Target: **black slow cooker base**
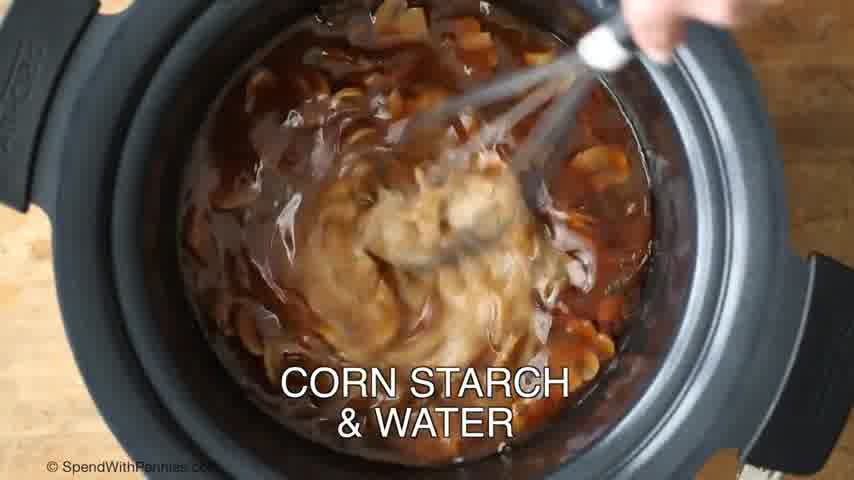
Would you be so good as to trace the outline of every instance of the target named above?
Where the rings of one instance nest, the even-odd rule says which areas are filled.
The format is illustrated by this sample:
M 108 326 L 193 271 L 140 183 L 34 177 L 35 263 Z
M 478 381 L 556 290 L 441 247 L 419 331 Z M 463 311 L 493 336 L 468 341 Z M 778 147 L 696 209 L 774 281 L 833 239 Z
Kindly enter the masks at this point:
M 529 478 L 547 475 L 573 480 L 686 478 L 718 447 L 737 447 L 764 464 L 805 474 L 820 468 L 840 431 L 853 397 L 850 313 L 833 307 L 853 273 L 830 261 L 806 263 L 789 250 L 783 178 L 767 117 L 749 70 L 730 37 L 710 28 L 693 25 L 671 68 L 637 64 L 613 80 L 644 141 L 655 198 L 656 254 L 643 308 L 620 367 L 594 400 L 567 415 L 531 443 L 504 456 L 454 469 L 407 471 L 334 454 L 297 438 L 254 408 L 230 379 L 198 332 L 178 281 L 175 253 L 176 191 L 190 143 L 208 105 L 229 76 L 252 52 L 316 2 L 293 0 L 138 0 L 123 15 L 92 19 L 79 41 L 70 25 L 84 25 L 94 12 L 95 0 L 66 0 L 71 17 L 53 38 L 69 44 L 41 50 L 46 37 L 30 38 L 61 20 L 38 15 L 51 0 L 16 1 L 2 28 L 22 37 L 0 68 L 12 80 L 14 98 L 0 101 L 0 147 L 23 154 L 2 160 L 9 176 L 0 181 L 0 200 L 23 210 L 31 200 L 47 210 L 54 228 L 57 285 L 67 333 L 82 375 L 107 423 L 134 459 L 154 463 L 216 463 L 223 473 L 189 472 L 187 478 L 301 478 L 305 476 L 383 478 L 398 474 L 423 478 Z M 541 20 L 557 32 L 572 32 L 567 0 L 505 0 L 512 11 Z M 794 423 L 781 416 L 793 411 L 811 412 L 799 418 L 800 434 L 762 437 Z M 599 19 L 610 13 L 600 0 L 578 0 Z M 27 84 L 17 74 L 37 75 Z M 29 91 L 34 102 L 20 102 Z

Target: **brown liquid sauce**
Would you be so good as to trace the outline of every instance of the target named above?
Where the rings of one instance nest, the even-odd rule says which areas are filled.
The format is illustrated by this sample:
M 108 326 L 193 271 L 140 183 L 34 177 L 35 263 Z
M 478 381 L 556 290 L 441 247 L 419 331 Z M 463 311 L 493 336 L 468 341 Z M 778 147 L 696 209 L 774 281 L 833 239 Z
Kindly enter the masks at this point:
M 543 292 L 493 275 L 489 280 L 460 280 L 463 267 L 450 264 L 429 272 L 405 272 L 379 256 L 359 250 L 359 224 L 379 202 L 378 190 L 412 192 L 416 168 L 428 168 L 422 154 L 395 149 L 398 135 L 408 117 L 501 72 L 550 60 L 561 46 L 555 38 L 483 2 L 473 11 L 451 8 L 446 3 L 389 1 L 378 9 L 367 10 L 363 2 L 341 2 L 289 30 L 238 75 L 215 103 L 196 142 L 187 176 L 182 210 L 181 259 L 191 301 L 198 308 L 209 342 L 252 400 L 273 417 L 298 433 L 337 450 L 373 459 L 411 465 L 438 465 L 486 456 L 535 432 L 597 382 L 617 353 L 616 348 L 640 296 L 652 234 L 648 185 L 632 131 L 608 91 L 599 86 L 578 116 L 561 175 L 549 187 L 563 228 L 588 248 L 595 262 L 583 272 L 592 283 L 586 288 L 563 278 L 558 294 L 545 301 Z M 416 366 L 499 367 L 516 368 L 530 364 L 570 369 L 573 394 L 567 399 L 555 388 L 549 398 L 465 398 L 419 400 L 408 395 L 407 371 Z M 447 438 L 381 438 L 372 419 L 371 409 L 443 406 L 505 406 L 513 409 L 513 438 L 463 438 L 457 433 Z M 398 368 L 398 398 L 349 397 L 288 399 L 282 393 L 281 374 L 289 366 L 322 367 Z M 481 258 L 465 260 L 477 272 L 490 258 L 550 258 L 555 265 L 571 265 L 576 251 L 541 253 L 557 244 L 554 223 L 533 215 L 506 236 L 519 239 L 500 242 Z M 465 326 L 465 307 L 441 302 L 443 285 L 456 281 L 475 303 L 492 294 L 503 322 L 498 328 Z M 461 112 L 443 140 L 453 144 L 465 141 L 495 114 L 487 111 Z M 537 119 L 534 113 L 486 153 L 506 163 Z M 363 426 L 362 438 L 343 440 L 337 432 L 342 408 L 354 407 Z M 538 284 L 540 269 L 517 261 L 515 277 Z M 451 360 L 465 364 L 419 366 L 417 362 Z M 483 342 L 466 339 L 463 335 L 484 336 Z M 544 328 L 530 317 L 548 318 Z M 451 418 L 452 430 L 459 430 L 459 419 Z M 423 308 L 413 311 L 411 297 Z

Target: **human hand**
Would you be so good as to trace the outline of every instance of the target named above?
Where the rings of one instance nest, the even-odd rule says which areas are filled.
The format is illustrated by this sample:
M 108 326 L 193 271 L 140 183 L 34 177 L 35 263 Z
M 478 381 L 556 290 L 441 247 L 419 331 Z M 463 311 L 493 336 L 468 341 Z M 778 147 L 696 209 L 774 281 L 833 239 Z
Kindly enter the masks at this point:
M 685 25 L 688 20 L 694 20 L 721 27 L 732 27 L 741 25 L 751 20 L 767 6 L 782 3 L 783 0 L 623 0 L 622 5 L 624 16 L 637 45 L 644 53 L 657 62 L 668 63 L 676 46 L 682 41 Z

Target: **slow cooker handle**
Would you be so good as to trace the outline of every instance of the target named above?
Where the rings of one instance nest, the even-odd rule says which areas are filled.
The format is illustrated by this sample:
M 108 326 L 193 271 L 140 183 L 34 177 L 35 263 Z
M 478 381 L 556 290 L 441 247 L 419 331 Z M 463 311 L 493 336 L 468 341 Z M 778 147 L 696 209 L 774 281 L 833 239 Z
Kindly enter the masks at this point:
M 746 451 L 746 462 L 755 466 L 797 475 L 812 475 L 822 470 L 846 425 L 854 399 L 854 316 L 848 303 L 854 293 L 854 270 L 824 256 L 815 255 L 810 258 L 811 276 L 808 303 L 805 310 L 800 344 L 786 384 L 773 412 L 758 438 Z
M 56 89 L 69 56 L 89 21 L 98 12 L 99 0 L 15 0 L 0 27 L 0 172 L 0 202 L 25 213 L 30 203 L 32 181 L 41 131 Z

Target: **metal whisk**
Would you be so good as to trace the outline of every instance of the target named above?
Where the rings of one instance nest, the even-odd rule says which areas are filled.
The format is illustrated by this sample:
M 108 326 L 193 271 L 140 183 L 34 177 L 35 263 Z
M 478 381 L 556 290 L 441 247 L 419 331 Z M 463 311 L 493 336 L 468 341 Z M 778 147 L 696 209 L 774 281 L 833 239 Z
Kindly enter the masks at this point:
M 442 103 L 434 109 L 415 116 L 406 128 L 403 137 L 404 142 L 444 124 L 461 111 L 483 107 L 516 97 L 534 89 L 518 103 L 486 125 L 463 146 L 446 153 L 442 161 L 451 166 L 466 159 L 484 146 L 498 142 L 510 129 L 553 99 L 558 99 L 545 112 L 526 141 L 514 155 L 510 165 L 522 182 L 526 202 L 533 211 L 541 211 L 550 202 L 545 183 L 553 167 L 554 153 L 562 135 L 571 129 L 575 114 L 595 85 L 599 74 L 619 71 L 634 57 L 636 51 L 627 26 L 622 16 L 617 14 L 582 37 L 574 49 L 560 56 L 550 64 L 530 68 L 502 76 L 485 85 Z

